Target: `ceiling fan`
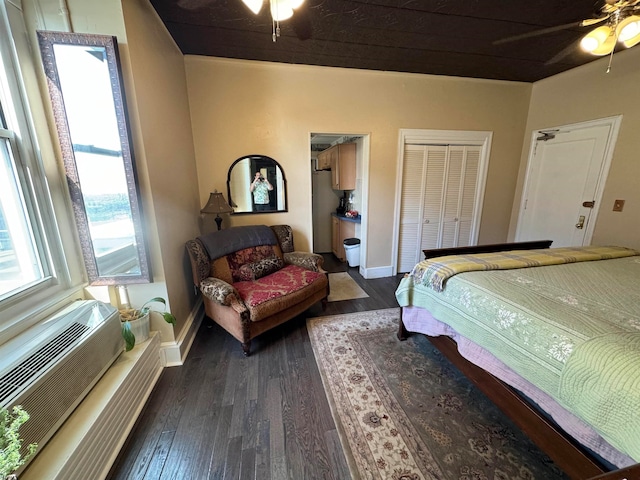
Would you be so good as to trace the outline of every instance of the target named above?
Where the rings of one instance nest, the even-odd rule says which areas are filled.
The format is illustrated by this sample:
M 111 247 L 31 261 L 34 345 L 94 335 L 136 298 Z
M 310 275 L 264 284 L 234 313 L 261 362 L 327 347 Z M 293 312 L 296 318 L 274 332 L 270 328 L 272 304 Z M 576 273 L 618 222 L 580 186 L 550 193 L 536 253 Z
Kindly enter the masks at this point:
M 602 24 L 589 32 L 581 39 L 580 46 L 583 51 L 598 56 L 613 54 L 615 48 L 618 43 L 622 44 L 625 48 L 633 47 L 640 42 L 640 0 L 605 0 L 598 16 L 577 22 L 555 26 L 510 37 L 494 42 L 496 45 L 542 35 L 570 28 L 581 27 L 587 27 Z M 546 63 L 555 63 L 564 57 L 573 49 L 573 45 L 569 45 Z M 607 72 L 611 69 L 609 64 Z
M 309 9 L 304 0 L 231 0 L 229 1 L 244 4 L 252 12 L 257 16 L 262 9 L 263 4 L 267 3 L 273 25 L 272 34 L 272 39 L 274 43 L 280 36 L 280 21 L 289 20 L 295 35 L 298 40 L 309 40 L 312 36 L 312 24 Z M 185 10 L 192 11 L 196 11 L 208 9 L 220 8 L 219 4 L 215 5 L 217 0 L 177 0 L 177 5 Z
M 292 18 L 292 21 L 295 33 L 300 40 L 305 40 L 311 37 L 311 24 L 308 15 L 303 15 L 304 11 L 299 10 L 305 0 L 267 0 L 269 7 L 273 25 L 272 32 L 272 39 L 275 43 L 280 36 L 280 21 L 286 20 Z M 266 0 L 241 0 L 257 16 Z

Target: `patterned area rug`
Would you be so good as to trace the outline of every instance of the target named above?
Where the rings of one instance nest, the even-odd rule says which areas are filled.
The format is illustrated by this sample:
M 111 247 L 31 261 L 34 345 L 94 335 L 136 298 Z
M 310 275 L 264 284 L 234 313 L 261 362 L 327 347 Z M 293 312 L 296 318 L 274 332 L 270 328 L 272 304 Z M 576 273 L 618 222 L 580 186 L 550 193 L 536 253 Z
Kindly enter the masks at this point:
M 369 296 L 352 278 L 347 272 L 342 272 L 338 273 L 329 273 L 330 290 L 330 294 L 328 298 L 328 302 L 348 300 L 359 298 L 365 298 Z
M 404 342 L 397 341 L 396 334 L 400 309 L 387 309 L 352 314 L 310 318 L 307 324 L 312 345 L 353 479 L 417 480 L 422 479 L 471 480 L 565 479 L 564 474 L 507 418 L 421 335 L 414 335 Z

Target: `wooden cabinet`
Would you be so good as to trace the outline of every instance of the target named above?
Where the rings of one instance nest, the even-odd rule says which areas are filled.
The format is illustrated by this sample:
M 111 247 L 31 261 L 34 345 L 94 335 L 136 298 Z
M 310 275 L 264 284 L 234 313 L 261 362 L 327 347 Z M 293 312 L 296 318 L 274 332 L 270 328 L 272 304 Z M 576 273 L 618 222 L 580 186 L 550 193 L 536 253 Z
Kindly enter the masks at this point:
M 331 170 L 331 155 L 337 153 L 334 149 L 330 148 L 318 153 L 317 160 L 317 170 Z
M 332 188 L 335 190 L 354 190 L 356 181 L 356 144 L 353 143 L 335 145 L 319 153 L 317 159 L 317 169 L 322 170 L 331 169 L 332 175 Z
M 336 217 L 332 216 L 332 250 L 335 256 L 342 262 L 346 261 L 346 253 L 344 249 L 344 239 L 355 237 L 355 223 L 351 221 L 343 220 Z
M 339 243 L 340 235 L 340 220 L 337 218 L 332 216 L 332 249 L 333 253 L 337 258 L 341 259 L 339 247 L 340 241 Z M 342 248 L 343 253 L 345 248 Z M 344 253 L 341 255 L 343 256 L 346 254 Z
M 332 187 L 335 190 L 354 190 L 356 181 L 356 143 L 350 143 L 348 144 L 340 144 L 330 147 L 336 151 L 331 155 Z

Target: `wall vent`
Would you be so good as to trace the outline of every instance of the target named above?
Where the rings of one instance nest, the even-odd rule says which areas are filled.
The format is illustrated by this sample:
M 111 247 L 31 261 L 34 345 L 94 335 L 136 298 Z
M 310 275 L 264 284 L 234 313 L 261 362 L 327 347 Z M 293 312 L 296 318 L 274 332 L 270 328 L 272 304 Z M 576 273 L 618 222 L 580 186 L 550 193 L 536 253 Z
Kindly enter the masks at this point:
M 21 404 L 31 417 L 21 428 L 24 450 L 30 443 L 37 443 L 39 452 L 123 350 L 120 321 L 117 310 L 111 306 L 94 300 L 86 301 L 77 301 L 57 314 L 0 346 L 0 405 L 7 407 Z
M 48 366 L 52 364 L 64 354 L 89 328 L 85 325 L 74 323 L 63 332 L 15 367 L 0 377 L 0 403 L 4 404 L 14 392 L 34 382 Z

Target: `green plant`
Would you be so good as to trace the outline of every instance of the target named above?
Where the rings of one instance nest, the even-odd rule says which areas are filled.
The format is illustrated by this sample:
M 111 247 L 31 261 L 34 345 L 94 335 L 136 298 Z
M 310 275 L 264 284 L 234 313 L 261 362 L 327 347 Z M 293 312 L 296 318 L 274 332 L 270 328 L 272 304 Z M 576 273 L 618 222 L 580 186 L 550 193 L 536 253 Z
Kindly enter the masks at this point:
M 33 444 L 29 445 L 27 454 L 23 457 L 20 451 L 22 443 L 18 430 L 29 418 L 29 414 L 20 406 L 14 406 L 11 411 L 4 408 L 0 408 L 0 479 L 4 479 L 15 472 L 21 466 L 34 454 L 38 444 Z
M 148 315 L 151 311 L 155 311 L 161 314 L 166 322 L 175 325 L 176 323 L 176 319 L 173 314 L 172 314 L 166 310 L 166 300 L 160 297 L 155 297 L 144 303 L 140 309 L 134 309 L 132 308 L 120 310 L 120 317 L 122 324 L 122 333 L 126 346 L 126 351 L 130 351 L 135 345 L 135 336 L 131 330 L 130 321 L 136 320 Z M 150 305 L 153 303 L 162 303 L 165 309 L 162 311 L 153 310 Z

